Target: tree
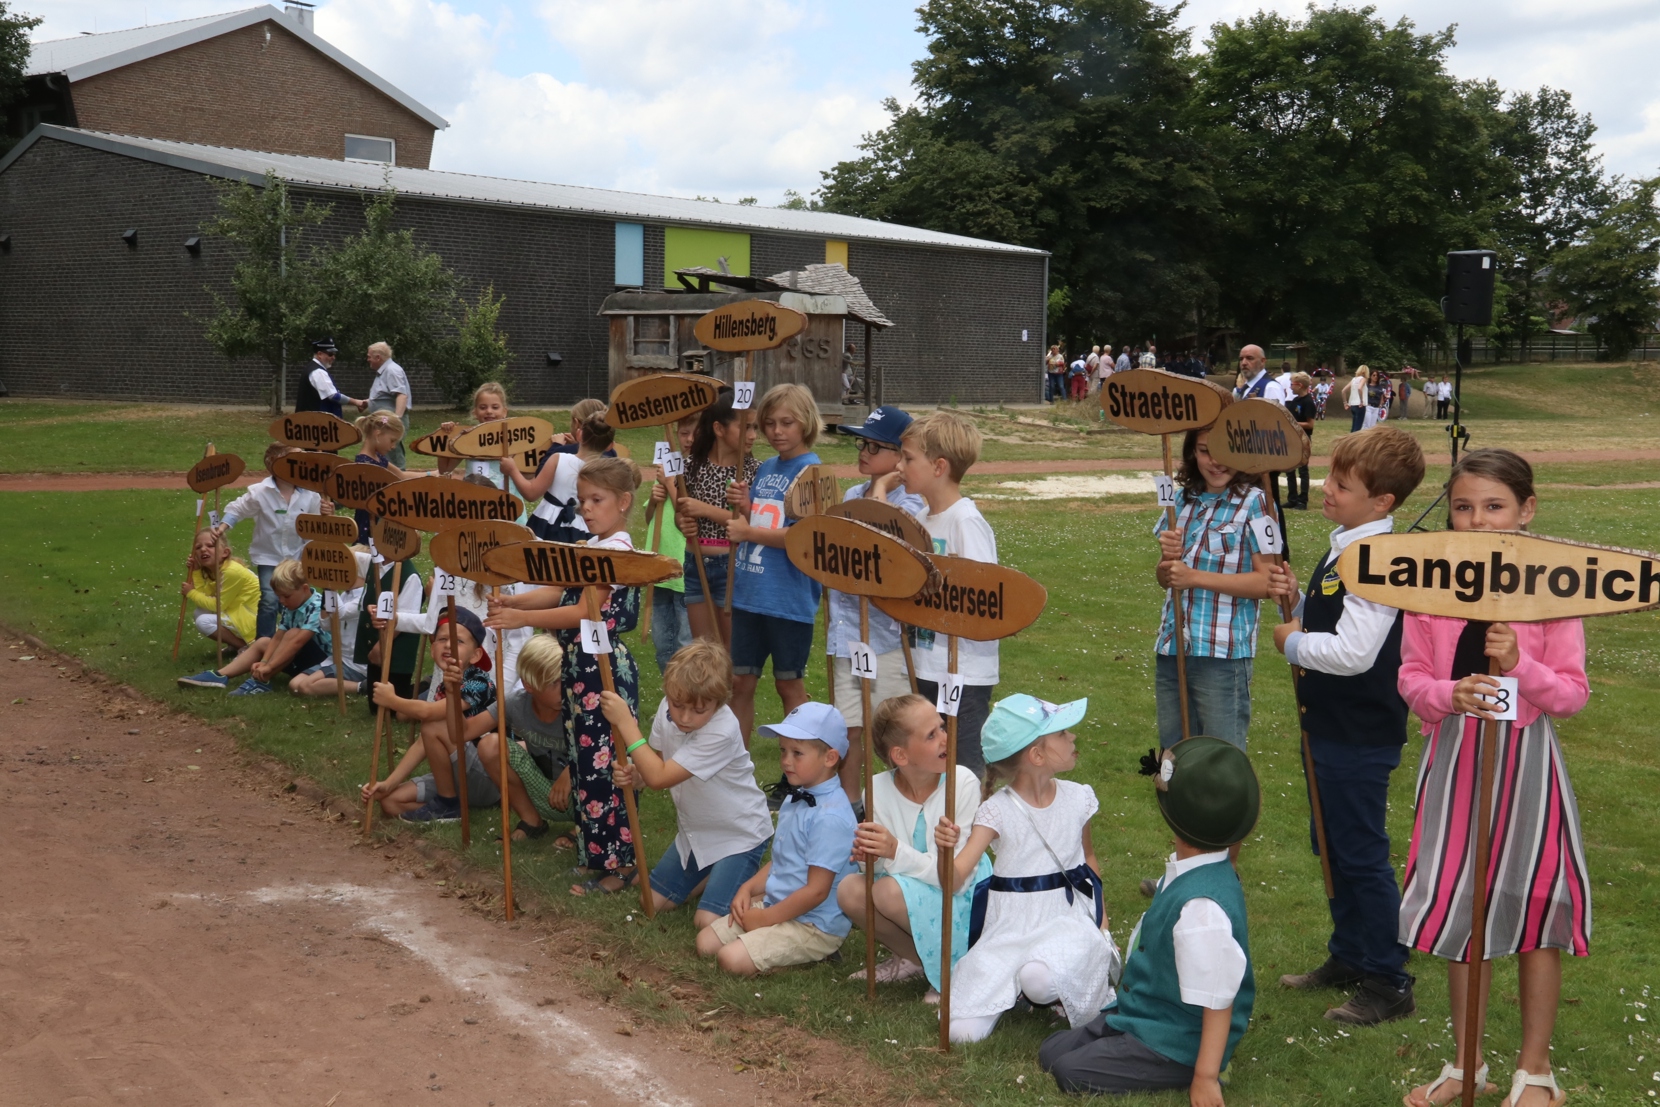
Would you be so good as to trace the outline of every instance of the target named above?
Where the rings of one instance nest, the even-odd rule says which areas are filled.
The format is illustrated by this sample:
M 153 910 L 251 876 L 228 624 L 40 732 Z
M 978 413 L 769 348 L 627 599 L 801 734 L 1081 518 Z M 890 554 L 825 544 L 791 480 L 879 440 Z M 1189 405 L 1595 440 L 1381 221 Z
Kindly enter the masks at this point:
M 494 295 L 493 286 L 487 286 L 473 303 L 461 302 L 462 318 L 456 336 L 446 342 L 444 352 L 432 365 L 434 384 L 456 410 L 465 409 L 477 387 L 488 381 L 510 384 L 506 369 L 511 359 L 506 337 L 496 329 L 504 299 Z
M 1264 11 L 1233 24 L 1216 24 L 1197 72 L 1200 125 L 1218 168 L 1214 174 L 1224 215 L 1215 263 L 1222 311 L 1256 342 L 1274 338 L 1307 339 L 1321 358 L 1346 353 L 1388 366 L 1445 334 L 1440 308 L 1445 250 L 1481 246 L 1496 177 L 1477 87 L 1460 84 L 1445 71 L 1444 57 L 1453 42 L 1452 30 L 1420 35 L 1405 19 L 1388 26 L 1371 9 L 1311 8 L 1301 22 Z
M 13 143 L 8 136 L 6 108 L 20 95 L 24 85 L 24 72 L 31 50 L 28 36 L 30 31 L 42 22 L 42 18 L 12 13 L 6 0 L 0 0 L 0 154 L 4 154 Z
M 1140 338 L 1157 330 L 1192 329 L 1195 306 L 1213 293 L 1203 264 L 1206 234 L 1215 212 L 1206 156 L 1186 125 L 1191 86 L 1186 34 L 1175 24 L 1176 14 L 1144 0 L 927 0 L 919 10 L 921 28 L 929 37 L 928 55 L 913 67 L 918 104 L 906 110 L 889 100 L 890 124 L 861 143 L 861 156 L 827 170 L 817 198 L 829 210 L 1049 249 L 1056 329 L 1075 338 Z
M 1655 206 L 1660 177 L 1635 182 L 1614 184 L 1614 201 L 1588 226 L 1581 240 L 1563 249 L 1549 272 L 1549 288 L 1575 313 L 1588 319 L 1587 330 L 1597 336 L 1609 360 L 1623 360 L 1644 335 L 1655 329 L 1660 293 L 1656 267 L 1660 267 L 1660 210 Z

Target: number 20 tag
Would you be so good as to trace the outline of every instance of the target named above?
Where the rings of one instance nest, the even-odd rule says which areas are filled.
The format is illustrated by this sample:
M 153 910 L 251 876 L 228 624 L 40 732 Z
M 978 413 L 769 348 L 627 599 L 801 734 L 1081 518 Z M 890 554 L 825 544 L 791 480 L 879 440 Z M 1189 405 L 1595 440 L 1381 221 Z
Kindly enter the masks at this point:
M 755 385 L 753 381 L 739 381 L 734 383 L 734 397 L 732 405 L 734 410 L 745 410 L 750 408 L 753 403 Z
M 852 675 L 857 679 L 874 681 L 877 674 L 877 665 L 875 655 L 867 643 L 855 642 L 850 645 L 850 655 Z
M 1261 516 L 1249 520 L 1249 524 L 1256 537 L 1260 552 L 1267 554 L 1278 554 L 1284 550 L 1283 538 L 1278 521 L 1269 516 Z
M 936 709 L 942 716 L 958 716 L 964 684 L 961 676 L 957 674 L 945 674 L 938 686 L 938 693 L 936 701 Z
M 1157 473 L 1154 477 L 1158 506 L 1162 508 L 1170 508 L 1176 506 L 1176 486 L 1172 477 Z
M 580 634 L 583 652 L 590 654 L 607 654 L 613 652 L 606 625 L 603 621 L 583 619 L 580 625 Z
M 1498 721 L 1515 721 L 1517 717 L 1517 702 L 1519 691 L 1518 678 L 1498 676 L 1490 678 L 1499 681 L 1499 687 L 1486 692 L 1477 691 L 1477 697 L 1489 710 Z

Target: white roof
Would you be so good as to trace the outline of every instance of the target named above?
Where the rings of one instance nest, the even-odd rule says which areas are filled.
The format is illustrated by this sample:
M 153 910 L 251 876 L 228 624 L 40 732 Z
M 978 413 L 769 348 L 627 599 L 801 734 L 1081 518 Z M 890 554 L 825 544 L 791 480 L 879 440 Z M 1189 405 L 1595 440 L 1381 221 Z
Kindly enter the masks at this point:
M 72 83 L 271 20 L 437 128 L 444 129 L 449 125 L 441 116 L 270 4 L 234 12 L 107 32 L 32 43 L 24 73 L 31 76 L 62 72 Z
M 219 147 L 42 125 L 0 161 L 1 171 L 38 138 L 52 138 L 217 177 L 261 181 L 268 170 L 290 183 L 333 189 L 379 190 L 388 182 L 402 195 L 538 208 L 599 216 L 604 218 L 787 233 L 1044 257 L 1047 251 L 828 212 L 738 205 L 575 186 Z

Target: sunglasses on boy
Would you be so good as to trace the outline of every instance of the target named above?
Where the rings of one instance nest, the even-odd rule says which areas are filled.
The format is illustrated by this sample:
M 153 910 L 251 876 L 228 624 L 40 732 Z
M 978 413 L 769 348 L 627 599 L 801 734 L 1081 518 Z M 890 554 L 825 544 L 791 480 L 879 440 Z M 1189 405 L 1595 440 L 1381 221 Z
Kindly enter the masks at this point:
M 899 452 L 899 447 L 866 438 L 860 438 L 856 449 L 860 453 L 868 452 L 874 455 L 884 451 Z

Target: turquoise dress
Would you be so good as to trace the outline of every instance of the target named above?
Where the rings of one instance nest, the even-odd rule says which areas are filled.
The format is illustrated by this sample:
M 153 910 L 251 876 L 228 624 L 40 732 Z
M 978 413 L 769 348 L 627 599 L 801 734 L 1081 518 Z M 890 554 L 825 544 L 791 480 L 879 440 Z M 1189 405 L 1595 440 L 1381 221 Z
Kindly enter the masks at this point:
M 936 990 L 940 987 L 942 892 L 939 886 L 908 875 L 889 874 L 898 884 L 904 896 L 913 940 L 929 982 Z M 976 889 L 991 878 L 992 866 L 990 858 L 983 853 L 972 877 L 954 897 L 952 932 L 952 962 L 953 968 L 968 950 L 973 903 Z M 911 836 L 911 846 L 920 852 L 927 853 L 930 845 L 929 827 L 924 813 L 919 811 Z

